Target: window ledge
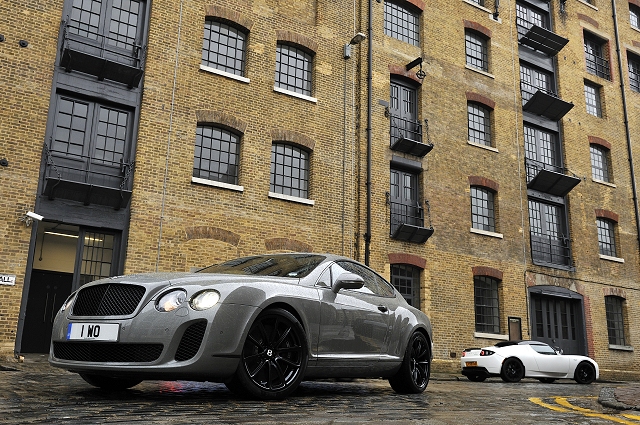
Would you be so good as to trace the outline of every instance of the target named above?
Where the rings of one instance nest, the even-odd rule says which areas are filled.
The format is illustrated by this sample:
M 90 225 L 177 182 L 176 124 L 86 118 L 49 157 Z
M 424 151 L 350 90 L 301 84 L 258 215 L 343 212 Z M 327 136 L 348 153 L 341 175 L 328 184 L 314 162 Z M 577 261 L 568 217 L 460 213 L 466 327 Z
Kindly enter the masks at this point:
M 287 195 L 271 192 L 269 192 L 268 197 L 288 201 L 303 204 L 314 206 L 315 202 L 314 200 Z
M 466 70 L 467 69 L 483 75 L 493 79 L 495 79 L 495 77 L 494 75 L 490 73 L 474 67 L 467 65 L 465 65 Z
M 492 237 L 496 238 L 503 239 L 503 234 L 474 228 L 470 228 L 470 233 L 475 233 L 481 235 Z
M 581 3 L 597 11 L 598 11 L 598 8 L 595 6 L 583 0 L 577 0 Z
M 614 184 L 609 182 L 606 182 L 601 180 L 593 179 L 592 177 L 592 181 L 596 183 L 600 184 L 614 188 L 618 187 Z
M 636 31 L 640 32 L 640 28 L 632 26 L 631 25 L 631 30 L 632 28 L 635 32 Z
M 274 90 L 275 92 L 287 95 L 294 97 L 314 103 L 317 103 L 317 98 L 312 97 L 308 96 L 302 94 L 287 90 L 277 87 L 274 86 Z
M 492 14 L 491 10 L 472 1 L 468 0 L 462 0 L 463 2 L 488 13 Z
M 494 147 L 481 144 L 472 142 L 468 140 L 467 143 L 472 146 L 480 148 L 494 152 L 498 153 L 499 151 L 498 149 Z
M 236 185 L 212 180 L 199 178 L 195 177 L 192 177 L 192 183 L 195 183 L 210 186 L 231 190 L 241 192 L 245 191 L 244 190 L 243 186 Z
M 614 257 L 600 254 L 600 259 L 616 262 L 620 263 L 624 263 L 626 261 L 622 258 Z
M 614 350 L 625 351 L 634 352 L 634 350 L 632 346 L 625 346 L 619 345 L 609 344 L 609 349 Z
M 491 339 L 500 340 L 504 340 L 508 341 L 509 339 L 509 335 L 505 335 L 488 333 L 474 332 L 474 337 L 477 338 Z
M 220 70 L 210 67 L 201 64 L 200 67 L 201 70 L 207 72 L 219 75 L 245 83 L 249 83 L 251 79 L 237 75 Z

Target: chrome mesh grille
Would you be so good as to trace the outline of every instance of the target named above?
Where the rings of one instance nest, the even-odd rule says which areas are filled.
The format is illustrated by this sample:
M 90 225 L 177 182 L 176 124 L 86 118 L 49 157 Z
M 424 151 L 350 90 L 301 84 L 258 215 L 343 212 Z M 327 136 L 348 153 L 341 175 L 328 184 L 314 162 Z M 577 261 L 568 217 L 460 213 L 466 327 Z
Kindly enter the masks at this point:
M 188 327 L 182 337 L 178 348 L 176 352 L 175 359 L 177 361 L 185 361 L 194 357 L 198 351 L 202 342 L 207 325 L 207 321 L 199 321 L 194 323 Z
M 137 307 L 145 293 L 144 286 L 120 284 L 102 284 L 81 289 L 73 306 L 72 314 L 76 316 L 118 316 L 129 315 L 133 313 Z

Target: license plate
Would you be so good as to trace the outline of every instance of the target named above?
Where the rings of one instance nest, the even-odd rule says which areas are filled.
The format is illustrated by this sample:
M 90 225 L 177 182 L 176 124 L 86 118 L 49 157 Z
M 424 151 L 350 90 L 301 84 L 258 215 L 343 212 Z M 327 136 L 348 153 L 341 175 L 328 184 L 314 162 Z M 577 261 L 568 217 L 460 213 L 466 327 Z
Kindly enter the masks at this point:
M 472 361 L 468 362 L 465 362 L 467 368 L 468 367 L 477 367 L 477 361 Z
M 67 331 L 67 340 L 81 340 L 104 341 L 118 341 L 120 324 L 112 324 L 80 323 L 69 323 Z

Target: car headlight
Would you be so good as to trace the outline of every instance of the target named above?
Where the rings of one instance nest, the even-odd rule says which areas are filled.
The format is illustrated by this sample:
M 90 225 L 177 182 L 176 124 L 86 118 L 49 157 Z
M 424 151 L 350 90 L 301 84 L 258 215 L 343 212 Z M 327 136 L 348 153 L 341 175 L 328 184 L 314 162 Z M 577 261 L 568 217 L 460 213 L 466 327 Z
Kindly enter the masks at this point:
M 494 354 L 496 352 L 489 350 L 481 350 L 480 352 L 480 356 L 489 356 Z
M 187 295 L 185 291 L 180 289 L 169 292 L 165 294 L 157 301 L 156 305 L 156 309 L 161 312 L 169 312 L 174 310 L 180 307 L 186 300 Z
M 220 295 L 217 291 L 211 290 L 207 290 L 199 293 L 194 296 L 190 301 L 190 305 L 192 309 L 199 311 L 206 310 L 216 305 L 220 299 Z

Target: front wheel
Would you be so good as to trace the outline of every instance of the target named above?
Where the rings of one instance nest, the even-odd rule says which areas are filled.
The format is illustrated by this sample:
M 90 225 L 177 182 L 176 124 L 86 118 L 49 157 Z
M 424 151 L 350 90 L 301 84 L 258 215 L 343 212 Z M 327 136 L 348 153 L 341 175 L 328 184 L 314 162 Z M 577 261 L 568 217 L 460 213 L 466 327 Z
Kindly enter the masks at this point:
M 507 358 L 503 363 L 500 375 L 503 381 L 511 383 L 515 383 L 520 381 L 524 376 L 525 372 L 523 364 L 516 358 Z
M 574 378 L 575 381 L 580 384 L 591 384 L 595 379 L 596 374 L 595 369 L 593 365 L 587 362 L 581 362 L 577 367 L 575 371 Z
M 272 309 L 266 311 L 259 316 L 251 326 L 244 344 L 239 365 L 235 375 L 225 384 L 229 389 L 238 395 L 261 399 L 282 399 L 293 393 L 303 379 L 307 363 L 307 347 L 306 338 L 303 328 L 295 316 L 283 309 Z
M 395 392 L 403 394 L 415 394 L 423 392 L 426 388 L 428 384 L 430 376 L 431 349 L 430 344 L 425 336 L 419 332 L 415 332 L 410 339 L 399 371 L 392 377 L 388 381 Z
M 108 391 L 115 391 L 124 390 L 135 386 L 142 382 L 142 380 L 138 379 L 117 378 L 99 375 L 83 373 L 79 373 L 80 377 L 84 380 L 91 385 L 102 389 Z

